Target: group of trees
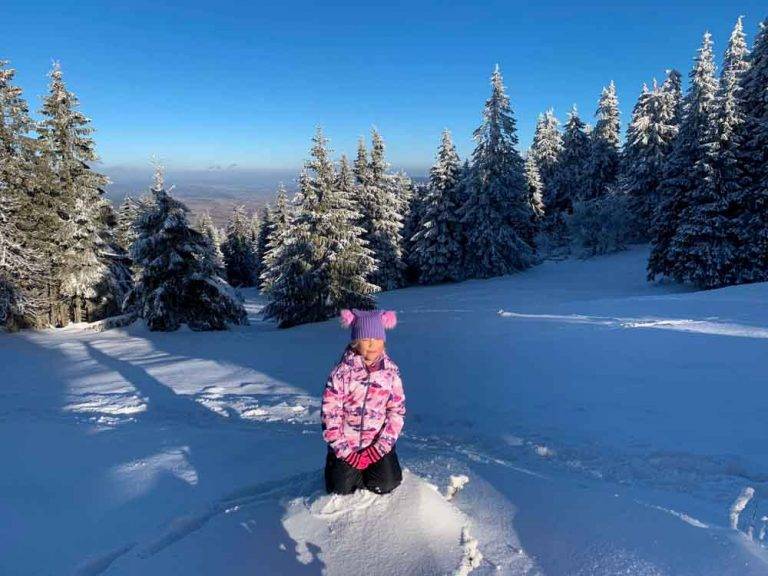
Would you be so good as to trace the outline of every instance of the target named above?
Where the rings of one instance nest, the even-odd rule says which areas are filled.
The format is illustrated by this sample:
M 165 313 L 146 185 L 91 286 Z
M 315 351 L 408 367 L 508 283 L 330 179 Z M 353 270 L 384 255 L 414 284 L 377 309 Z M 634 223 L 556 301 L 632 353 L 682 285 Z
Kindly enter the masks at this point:
M 650 278 L 662 276 L 708 288 L 733 284 L 768 280 L 768 111 L 768 20 L 761 25 L 750 54 L 740 18 L 731 35 L 725 54 L 721 74 L 717 76 L 710 34 L 705 34 L 690 75 L 690 86 L 680 105 L 678 130 L 662 164 L 651 230 L 652 250 L 648 268 Z
M 88 165 L 96 159 L 89 120 L 78 110 L 78 100 L 65 86 L 60 67 L 55 64 L 50 74 L 49 91 L 43 102 L 40 121 L 33 121 L 21 91 L 14 83 L 15 71 L 3 60 L 0 64 L 0 321 L 5 325 L 59 326 L 110 314 L 118 310 L 131 284 L 127 255 L 116 240 L 114 226 L 116 219 L 110 204 L 102 197 L 107 179 Z
M 562 131 L 552 109 L 539 116 L 531 148 L 525 156 L 519 154 L 516 122 L 497 66 L 471 157 L 461 163 L 449 131 L 445 129 L 427 184 L 415 184 L 404 174 L 389 171 L 382 137 L 373 129 L 370 150 L 361 139 L 354 162 L 343 156 L 335 164 L 322 131 L 318 129 L 292 199 L 281 185 L 275 202 L 250 217 L 243 208 L 236 208 L 225 231 L 220 231 L 206 214 L 190 227 L 186 208 L 167 193 L 158 175 L 150 194 L 137 201 L 127 198 L 116 213 L 102 195 L 107 179 L 88 165 L 96 159 L 89 121 L 77 110 L 77 99 L 64 85 L 59 67 L 55 65 L 39 122 L 33 122 L 6 62 L 0 69 L 0 323 L 43 326 L 90 319 L 118 311 L 123 303 L 143 316 L 153 329 L 173 329 L 183 322 L 202 330 L 245 321 L 245 311 L 230 286 L 258 286 L 269 299 L 263 313 L 284 327 L 329 318 L 343 308 L 373 307 L 373 293 L 415 283 L 429 284 L 502 275 L 527 268 L 543 256 L 575 246 L 583 256 L 619 249 L 628 241 L 650 241 L 649 278 L 664 276 L 705 287 L 768 280 L 768 21 L 763 23 L 750 52 L 739 18 L 731 36 L 718 78 L 710 34 L 705 34 L 683 96 L 681 74 L 671 69 L 662 83 L 643 87 L 621 143 L 619 106 L 613 81 L 601 91 L 593 128 L 572 109 Z
M 50 74 L 49 91 L 43 102 L 40 121 L 32 121 L 20 88 L 14 85 L 15 72 L 6 61 L 0 62 L 0 325 L 8 328 L 62 326 L 72 322 L 96 320 L 126 310 L 135 310 L 154 329 L 174 329 L 184 322 L 194 329 L 219 329 L 231 322 L 244 322 L 246 317 L 242 303 L 220 276 L 214 243 L 188 225 L 185 207 L 165 193 L 159 171 L 151 193 L 136 203 L 128 198 L 117 213 L 103 195 L 108 179 L 90 166 L 97 158 L 89 119 L 79 111 L 77 97 L 66 88 L 60 67 L 55 64 Z

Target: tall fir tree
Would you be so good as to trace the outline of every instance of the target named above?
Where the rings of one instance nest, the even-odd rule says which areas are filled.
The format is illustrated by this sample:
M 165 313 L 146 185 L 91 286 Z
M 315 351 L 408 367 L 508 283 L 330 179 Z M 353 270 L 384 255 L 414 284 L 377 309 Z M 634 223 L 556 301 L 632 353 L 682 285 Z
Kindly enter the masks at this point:
M 545 214 L 544 193 L 544 186 L 537 163 L 532 155 L 529 153 L 525 160 L 525 175 L 528 188 L 528 198 L 531 206 L 532 214 L 535 222 L 542 220 Z
M 361 216 L 361 225 L 365 231 L 364 236 L 368 246 L 372 251 L 377 266 L 370 281 L 384 290 L 391 290 L 399 287 L 403 284 L 405 268 L 402 250 L 402 236 L 403 218 L 401 212 L 402 202 L 398 195 L 395 178 L 387 172 L 388 168 L 385 158 L 385 147 L 381 136 L 375 128 L 372 132 L 372 148 L 367 166 L 361 165 L 365 149 L 361 143 L 355 165 L 355 173 L 358 180 L 358 205 Z
M 91 168 L 89 164 L 97 160 L 90 122 L 78 109 L 78 98 L 66 88 L 60 66 L 55 64 L 50 74 L 51 82 L 41 112 L 43 119 L 37 130 L 43 158 L 47 172 L 45 182 L 50 194 L 55 196 L 55 210 L 61 221 L 52 236 L 56 245 L 51 256 L 54 299 L 60 303 L 52 321 L 60 326 L 72 320 L 77 321 L 94 319 L 89 301 L 98 298 L 110 298 L 114 300 L 116 295 L 99 293 L 99 288 L 118 284 L 120 279 L 105 278 L 116 269 L 117 264 L 110 260 L 110 252 L 105 241 L 110 234 L 101 218 L 104 189 L 109 180 Z
M 217 227 L 209 213 L 206 211 L 199 216 L 194 227 L 207 238 L 211 245 L 211 255 L 213 259 L 211 263 L 219 276 L 226 277 L 227 272 L 224 263 L 224 256 L 221 248 L 223 243 L 221 230 Z
M 670 69 L 662 86 L 657 86 L 654 80 L 653 89 L 649 91 L 645 84 L 633 110 L 632 117 L 628 127 L 621 163 L 620 190 L 627 195 L 633 237 L 642 241 L 650 240 L 650 230 L 653 214 L 660 201 L 659 188 L 665 163 L 678 129 L 679 115 L 676 111 L 679 107 L 679 100 L 676 96 L 679 90 L 679 73 Z
M 435 164 L 431 168 L 428 190 L 424 202 L 418 228 L 413 237 L 413 254 L 420 284 L 431 284 L 449 281 L 457 281 L 463 279 L 463 230 L 460 211 L 461 205 L 458 195 L 461 171 L 461 164 L 450 132 L 446 129 L 443 133 Z
M 660 203 L 652 226 L 652 248 L 648 266 L 649 279 L 659 276 L 671 276 L 678 280 L 708 286 L 719 273 L 719 258 L 712 246 L 725 230 L 725 221 L 715 182 L 714 164 L 717 153 L 717 98 L 718 82 L 716 77 L 711 35 L 706 32 L 690 75 L 690 88 L 685 98 L 680 128 L 664 170 L 664 178 L 660 186 Z
M 232 286 L 241 287 L 250 287 L 256 284 L 257 261 L 250 220 L 246 213 L 244 206 L 237 206 L 233 211 L 228 223 L 225 237 L 221 245 L 227 280 Z
M 563 147 L 553 179 L 553 192 L 547 197 L 547 205 L 548 213 L 556 218 L 565 214 L 571 213 L 574 201 L 584 196 L 590 185 L 589 180 L 590 154 L 591 150 L 589 133 L 586 126 L 579 116 L 575 104 L 569 114 L 568 121 L 565 126 L 563 138 Z
M 467 184 L 467 197 L 463 207 L 462 223 L 466 232 L 465 268 L 468 276 L 482 278 L 506 274 L 527 268 L 533 263 L 533 249 L 528 240 L 533 237 L 531 205 L 528 201 L 528 188 L 525 178 L 523 161 L 517 149 L 518 140 L 515 122 L 505 90 L 501 73 L 497 64 L 491 78 L 492 93 L 485 105 L 482 124 L 473 132 L 476 142 Z
M 266 292 L 275 280 L 279 271 L 276 265 L 276 260 L 280 251 L 285 249 L 293 240 L 291 233 L 294 214 L 293 207 L 288 199 L 286 187 L 281 183 L 278 188 L 275 206 L 270 215 L 267 231 L 266 246 L 262 260 L 262 273 L 260 279 L 260 288 L 262 292 Z
M 264 271 L 264 263 L 270 229 L 272 225 L 272 212 L 269 204 L 265 204 L 262 208 L 259 220 L 260 224 L 256 241 L 256 261 L 257 265 L 256 272 L 257 284 L 261 287 L 261 278 Z
M 581 199 L 587 199 L 598 198 L 604 196 L 608 190 L 615 186 L 618 176 L 620 152 L 620 116 L 615 85 L 612 80 L 608 86 L 603 88 L 596 113 L 597 122 L 591 134 L 591 147 L 588 169 L 587 189 L 582 192 Z
M 740 133 L 740 150 L 738 155 L 745 178 L 743 188 L 734 200 L 736 237 L 738 257 L 735 267 L 736 282 L 742 283 L 768 281 L 768 18 L 760 24 L 749 59 L 749 69 L 742 73 L 740 99 L 744 120 Z
M 291 242 L 282 245 L 277 251 L 273 265 L 276 271 L 267 292 L 269 302 L 264 311 L 265 317 L 276 320 L 280 327 L 290 327 L 299 324 L 327 319 L 336 315 L 343 308 L 372 308 L 374 303 L 372 295 L 378 288 L 366 280 L 374 270 L 374 261 L 362 238 L 363 229 L 355 224 L 357 216 L 350 198 L 340 193 L 336 173 L 328 154 L 327 141 L 319 128 L 314 138 L 310 158 L 306 164 L 300 182 L 296 215 L 290 223 Z
M 41 191 L 36 176 L 36 143 L 29 134 L 34 126 L 20 88 L 14 85 L 15 70 L 8 67 L 8 62 L 0 59 L 0 284 L 0 325 L 14 328 L 23 325 L 41 325 L 41 314 L 46 310 L 45 277 L 45 246 L 49 241 L 44 227 L 37 226 L 53 219 L 45 215 L 48 202 L 36 202 Z
M 545 205 L 554 200 L 551 196 L 554 192 L 553 184 L 558 164 L 563 148 L 563 139 L 559 127 L 559 122 L 551 108 L 543 114 L 539 115 L 529 155 L 535 163 L 543 188 L 543 198 Z
M 193 330 L 223 330 L 230 324 L 247 324 L 247 314 L 236 293 L 216 272 L 213 266 L 212 247 L 207 237 L 189 225 L 186 206 L 174 198 L 165 190 L 161 173 L 158 168 L 152 190 L 152 203 L 141 213 L 136 226 L 138 236 L 133 245 L 133 259 L 140 269 L 139 278 L 126 300 L 126 308 L 135 310 L 152 331 L 173 331 L 186 324 Z

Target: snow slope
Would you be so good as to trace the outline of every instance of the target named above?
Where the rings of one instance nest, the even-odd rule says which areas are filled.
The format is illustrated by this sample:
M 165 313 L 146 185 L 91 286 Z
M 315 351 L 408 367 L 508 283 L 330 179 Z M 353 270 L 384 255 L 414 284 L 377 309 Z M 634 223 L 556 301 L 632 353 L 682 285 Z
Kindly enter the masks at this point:
M 683 575 L 768 575 L 768 552 L 760 539 L 768 489 L 767 394 L 764 377 L 768 356 L 768 285 L 752 285 L 698 293 L 644 282 L 645 248 L 587 261 L 551 262 L 510 277 L 382 294 L 380 305 L 398 310 L 400 321 L 387 346 L 403 372 L 408 412 L 399 451 L 407 473 L 403 486 L 388 497 L 323 495 L 321 474 L 324 452 L 318 424 L 319 396 L 328 371 L 341 352 L 347 336 L 333 321 L 281 331 L 256 319 L 260 297 L 246 293 L 253 324 L 223 333 L 151 333 L 139 325 L 96 333 L 83 328 L 0 336 L 0 574 L 26 575 L 311 574 L 327 573 L 418 574 Z

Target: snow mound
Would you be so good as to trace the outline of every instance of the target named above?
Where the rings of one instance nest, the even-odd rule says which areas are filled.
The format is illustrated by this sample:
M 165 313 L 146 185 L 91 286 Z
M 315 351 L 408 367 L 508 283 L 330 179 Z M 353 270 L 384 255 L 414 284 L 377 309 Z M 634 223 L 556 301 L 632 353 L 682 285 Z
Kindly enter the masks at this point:
M 473 560 L 465 560 L 467 553 L 465 542 L 468 538 L 464 530 L 468 520 L 466 516 L 440 494 L 437 488 L 406 470 L 401 485 L 392 493 L 382 496 L 363 490 L 347 496 L 329 495 L 319 497 L 314 500 L 303 498 L 292 500 L 283 519 L 283 526 L 296 544 L 295 549 L 298 561 L 307 565 L 315 560 L 315 549 L 318 558 L 325 566 L 327 576 L 357 574 L 390 576 L 394 574 L 452 574 L 461 569 L 463 574 L 468 574 L 466 564 L 477 558 L 477 541 L 472 541 Z

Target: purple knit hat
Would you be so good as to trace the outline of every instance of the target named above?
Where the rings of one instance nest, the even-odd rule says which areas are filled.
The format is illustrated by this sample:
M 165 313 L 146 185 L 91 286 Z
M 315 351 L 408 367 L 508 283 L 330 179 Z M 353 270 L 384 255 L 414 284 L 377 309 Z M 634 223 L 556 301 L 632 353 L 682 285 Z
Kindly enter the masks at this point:
M 397 323 L 397 317 L 394 311 L 375 310 L 343 309 L 340 315 L 342 327 L 351 327 L 351 340 L 366 339 L 365 338 L 386 340 L 386 335 L 385 331 L 394 328 Z

